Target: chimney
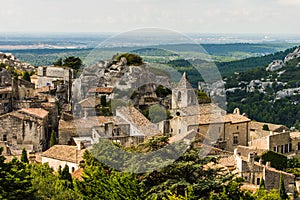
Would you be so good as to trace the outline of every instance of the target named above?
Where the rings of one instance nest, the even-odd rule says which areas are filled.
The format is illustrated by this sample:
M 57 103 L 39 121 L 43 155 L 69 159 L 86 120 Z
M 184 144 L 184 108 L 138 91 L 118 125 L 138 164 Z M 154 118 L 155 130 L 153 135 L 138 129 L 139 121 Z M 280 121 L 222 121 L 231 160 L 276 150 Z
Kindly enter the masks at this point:
M 266 165 L 266 167 L 270 168 L 271 166 L 271 162 L 267 162 Z
M 83 149 L 83 145 L 82 142 L 80 142 L 77 144 L 77 148 L 79 151 Z
M 260 157 L 259 161 L 259 165 L 262 165 L 262 159 Z
M 250 163 L 254 163 L 254 153 L 252 152 L 253 153 L 249 153 L 248 156 L 248 162 Z

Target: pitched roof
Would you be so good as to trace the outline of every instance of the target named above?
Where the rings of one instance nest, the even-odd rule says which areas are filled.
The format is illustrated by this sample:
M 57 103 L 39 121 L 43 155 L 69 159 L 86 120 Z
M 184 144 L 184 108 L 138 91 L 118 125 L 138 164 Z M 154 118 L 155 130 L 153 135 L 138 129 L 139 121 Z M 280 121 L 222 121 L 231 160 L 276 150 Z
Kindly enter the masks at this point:
M 72 173 L 71 174 L 72 177 L 78 179 L 79 180 L 83 180 L 82 176 L 83 172 L 83 168 L 78 168 L 77 170 Z
M 139 129 L 144 135 L 149 136 L 154 135 L 158 135 L 162 133 L 157 129 L 156 128 L 155 124 L 151 123 L 143 114 L 134 107 L 132 106 L 126 106 L 121 108 L 120 108 L 115 111 L 123 116 L 119 116 L 122 118 L 126 121 L 130 123 Z
M 22 109 L 17 112 L 19 112 L 24 113 L 35 116 L 35 117 L 42 118 L 42 119 L 46 117 L 47 117 L 49 112 L 41 108 L 22 108 Z
M 179 88 L 193 89 L 193 88 L 189 81 L 188 80 L 186 73 L 185 71 L 180 81 L 177 86 Z
M 88 91 L 88 93 L 96 93 L 111 94 L 113 91 L 113 87 L 98 87 L 94 88 L 90 88 Z
M 83 155 L 86 149 L 78 150 L 77 146 L 60 145 L 56 145 L 44 152 L 42 156 L 45 157 L 55 159 L 57 160 L 70 162 L 78 164 L 83 160 Z
M 269 131 L 277 132 L 281 132 L 281 130 L 289 130 L 286 126 L 277 124 L 273 124 L 269 123 L 259 122 L 251 121 L 249 125 L 250 129 L 253 129 L 258 131 L 262 131 L 264 125 L 268 125 L 269 129 Z
M 300 132 L 291 132 L 290 135 L 291 138 L 293 139 L 300 138 Z
M 98 105 L 100 104 L 100 100 L 94 97 L 89 97 L 85 99 L 79 102 L 79 104 L 82 106 L 80 107 L 87 108 L 94 108 Z

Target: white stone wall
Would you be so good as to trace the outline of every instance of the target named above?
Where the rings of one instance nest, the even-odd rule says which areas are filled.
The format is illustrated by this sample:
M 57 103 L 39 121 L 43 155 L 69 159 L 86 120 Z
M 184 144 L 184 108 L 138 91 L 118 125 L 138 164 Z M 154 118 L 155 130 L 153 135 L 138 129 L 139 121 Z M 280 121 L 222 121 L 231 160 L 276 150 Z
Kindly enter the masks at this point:
M 47 163 L 48 163 L 51 168 L 53 168 L 54 171 L 57 171 L 60 165 L 62 168 L 63 169 L 65 165 L 68 165 L 69 169 L 69 172 L 72 173 L 73 171 L 74 169 L 74 171 L 78 170 L 79 166 L 78 164 L 70 162 L 58 160 L 56 159 L 45 157 L 43 155 L 42 160 L 42 164 Z

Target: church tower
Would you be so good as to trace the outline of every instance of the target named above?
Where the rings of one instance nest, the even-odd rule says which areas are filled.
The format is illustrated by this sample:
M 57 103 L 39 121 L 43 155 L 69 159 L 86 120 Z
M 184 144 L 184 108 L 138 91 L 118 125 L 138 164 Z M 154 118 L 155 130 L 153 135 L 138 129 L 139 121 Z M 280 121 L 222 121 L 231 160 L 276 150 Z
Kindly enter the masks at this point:
M 177 86 L 177 87 L 172 90 L 172 109 L 178 109 L 195 105 L 197 105 L 197 98 L 195 92 L 195 91 L 192 86 L 188 80 L 186 73 L 184 73 L 180 81 Z

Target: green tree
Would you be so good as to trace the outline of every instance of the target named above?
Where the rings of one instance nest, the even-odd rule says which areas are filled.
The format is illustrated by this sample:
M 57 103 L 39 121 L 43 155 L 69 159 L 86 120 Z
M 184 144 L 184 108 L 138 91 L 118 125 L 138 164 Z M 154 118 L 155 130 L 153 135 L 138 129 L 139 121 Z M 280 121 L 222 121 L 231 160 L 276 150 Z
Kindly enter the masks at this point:
M 151 122 L 156 123 L 160 122 L 164 120 L 166 120 L 170 117 L 167 115 L 169 115 L 168 111 L 163 107 L 159 105 L 154 105 L 149 108 L 149 116 L 148 116 L 151 121 Z
M 54 175 L 52 167 L 51 169 L 47 163 L 46 163 L 42 165 L 35 164 L 31 165 L 30 164 L 30 169 L 32 180 L 32 184 L 35 191 L 34 195 L 29 199 L 34 199 L 38 200 L 43 199 L 62 199 L 67 200 L 80 199 L 84 199 L 75 191 L 68 187 L 70 185 L 66 184 L 66 180 L 61 180 L 59 175 Z
M 61 175 L 61 179 L 70 181 L 71 183 L 72 181 L 72 177 L 70 173 L 69 172 L 69 166 L 67 165 L 65 165 L 62 171 Z
M 52 130 L 50 140 L 50 147 L 51 147 L 57 144 L 56 134 L 54 130 Z
M 284 200 L 288 199 L 288 196 L 285 189 L 284 180 L 282 174 L 280 174 L 280 178 L 279 189 L 279 193 L 282 200 Z
M 22 76 L 24 80 L 31 82 L 29 81 L 31 81 L 29 72 L 25 71 Z
M 34 190 L 32 186 L 31 181 L 30 173 L 27 167 L 29 165 L 25 164 L 27 163 L 21 162 L 15 158 L 10 162 L 4 162 L 6 157 L 2 156 L 2 150 L 4 149 L 0 148 L 0 199 L 25 199 L 27 200 L 32 199 L 33 193 L 34 195 Z
M 60 58 L 55 62 L 52 64 L 55 66 L 62 66 L 63 64 L 62 58 Z
M 74 69 L 76 71 L 78 71 L 83 64 L 82 63 L 81 59 L 79 57 L 69 56 L 71 57 L 66 57 L 63 61 L 63 66 L 64 66 Z
M 22 149 L 21 161 L 24 163 L 29 163 L 28 157 L 27 156 L 27 152 L 25 148 Z
M 106 107 L 107 106 L 107 102 L 106 95 L 102 95 L 100 101 L 101 99 L 101 106 Z
M 270 151 L 266 151 L 268 152 L 263 153 L 261 157 L 263 164 L 266 164 L 266 162 L 271 162 L 271 167 L 275 168 L 279 170 L 285 170 L 287 167 L 287 157 L 284 155 L 276 152 Z
M 269 126 L 266 124 L 263 125 L 263 130 L 268 131 L 269 131 Z

